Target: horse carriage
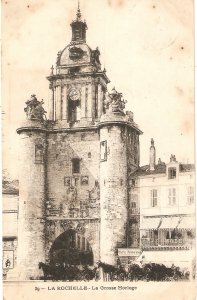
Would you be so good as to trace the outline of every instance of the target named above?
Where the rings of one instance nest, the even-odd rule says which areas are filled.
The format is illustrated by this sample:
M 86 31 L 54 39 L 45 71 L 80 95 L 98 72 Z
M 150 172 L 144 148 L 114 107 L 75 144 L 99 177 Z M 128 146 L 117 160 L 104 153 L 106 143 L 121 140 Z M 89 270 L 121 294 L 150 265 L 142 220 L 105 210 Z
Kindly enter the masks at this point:
M 80 267 L 75 265 L 65 265 L 61 264 L 51 265 L 53 264 L 48 265 L 41 262 L 39 264 L 39 269 L 43 269 L 43 276 L 41 279 L 47 280 L 51 280 L 72 281 L 85 281 L 96 280 L 96 281 L 100 279 L 104 281 L 163 281 L 168 281 L 189 280 L 190 274 L 188 271 L 182 272 L 179 267 L 173 266 L 169 268 L 162 264 L 150 263 L 141 266 L 137 264 L 132 264 L 129 266 L 127 271 L 121 264 L 117 266 L 110 265 L 99 261 L 97 263 L 97 267 L 92 268 L 86 265 Z
M 127 273 L 125 269 L 120 265 L 118 267 L 104 263 L 100 261 L 96 264 L 99 266 L 97 267 L 102 269 L 103 279 L 102 277 L 103 281 L 113 281 L 117 280 L 118 281 L 122 281 L 126 280 L 127 276 Z
M 41 279 L 47 280 L 51 280 L 58 281 L 56 280 L 67 281 L 88 281 L 94 279 L 96 279 L 96 267 L 93 269 L 87 266 L 83 266 L 82 270 L 78 267 L 74 265 L 68 265 L 58 264 L 54 265 L 50 264 L 48 265 L 44 263 L 40 262 L 39 265 L 39 269 L 42 269 L 43 273 L 43 277 Z
M 153 263 L 149 263 L 142 266 L 140 266 L 136 264 L 132 264 L 129 269 L 128 274 L 128 280 L 132 281 L 136 281 L 140 280 L 145 281 L 171 281 L 188 280 L 189 278 L 189 271 L 184 272 L 186 273 L 182 272 L 179 267 L 171 266 L 173 267 L 168 267 L 162 264 Z

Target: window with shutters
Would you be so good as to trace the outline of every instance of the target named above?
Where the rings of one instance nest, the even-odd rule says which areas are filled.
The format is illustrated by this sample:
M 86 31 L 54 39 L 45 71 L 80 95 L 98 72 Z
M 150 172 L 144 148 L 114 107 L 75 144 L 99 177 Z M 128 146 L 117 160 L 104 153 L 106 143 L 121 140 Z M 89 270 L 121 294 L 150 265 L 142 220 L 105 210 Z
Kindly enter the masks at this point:
M 169 188 L 168 193 L 169 205 L 175 205 L 176 203 L 176 188 Z
M 172 167 L 171 167 L 169 168 L 168 169 L 168 179 L 175 179 L 176 177 L 176 168 Z
M 156 189 L 152 189 L 150 192 L 151 200 L 151 207 L 156 207 L 158 204 L 158 191 Z
M 194 187 L 190 186 L 191 187 L 187 187 L 187 203 L 190 205 L 194 203 Z

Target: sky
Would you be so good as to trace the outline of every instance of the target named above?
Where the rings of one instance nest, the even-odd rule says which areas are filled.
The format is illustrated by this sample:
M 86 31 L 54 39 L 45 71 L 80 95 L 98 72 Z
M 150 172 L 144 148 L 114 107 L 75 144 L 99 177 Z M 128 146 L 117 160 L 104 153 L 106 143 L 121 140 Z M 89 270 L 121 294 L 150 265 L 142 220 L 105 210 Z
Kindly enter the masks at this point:
M 80 0 L 80 5 L 82 16 L 86 21 L 88 26 L 87 35 L 87 43 L 93 50 L 98 46 L 101 53 L 100 59 L 103 67 L 107 69 L 107 75 L 111 82 L 108 86 L 109 91 L 114 87 L 121 92 L 127 101 L 126 109 L 134 112 L 134 120 L 144 133 L 140 138 L 140 149 L 141 165 L 149 164 L 149 150 L 151 137 L 155 140 L 156 156 L 167 163 L 171 154 L 175 154 L 178 161 L 186 163 L 194 163 L 194 51 L 193 0 Z M 24 110 L 25 102 L 33 93 L 37 95 L 38 100 L 44 99 L 44 108 L 48 110 L 49 86 L 46 78 L 50 73 L 51 64 L 55 65 L 57 52 L 65 47 L 71 40 L 70 22 L 76 18 L 77 0 L 6 0 L 2 0 L 2 84 L 3 168 L 6 168 L 13 178 L 17 178 L 18 170 L 19 138 L 15 132 L 25 117 Z

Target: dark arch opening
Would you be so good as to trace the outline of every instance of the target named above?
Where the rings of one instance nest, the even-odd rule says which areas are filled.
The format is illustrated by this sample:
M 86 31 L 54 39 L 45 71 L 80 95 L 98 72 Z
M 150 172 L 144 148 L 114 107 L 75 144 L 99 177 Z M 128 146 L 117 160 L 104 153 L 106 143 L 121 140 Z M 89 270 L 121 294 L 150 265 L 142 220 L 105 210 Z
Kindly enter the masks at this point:
M 66 231 L 56 238 L 56 239 L 51 247 L 50 252 L 50 263 L 53 264 L 59 263 L 62 264 L 64 263 L 70 265 L 93 265 L 93 254 L 92 250 L 88 241 L 84 236 L 83 234 L 79 233 L 74 230 L 71 229 Z

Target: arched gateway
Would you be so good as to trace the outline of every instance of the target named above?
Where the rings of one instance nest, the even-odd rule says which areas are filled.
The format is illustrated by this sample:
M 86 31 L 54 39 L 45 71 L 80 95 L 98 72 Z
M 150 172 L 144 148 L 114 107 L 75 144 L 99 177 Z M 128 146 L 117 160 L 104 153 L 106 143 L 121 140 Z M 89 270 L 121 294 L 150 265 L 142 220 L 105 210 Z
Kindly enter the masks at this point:
M 48 220 L 46 228 L 45 260 L 44 263 L 53 265 L 57 264 L 76 265 L 76 266 L 83 265 L 93 266 L 100 258 L 99 247 L 99 229 L 100 223 L 98 219 L 92 219 L 88 218 L 90 219 L 72 220 L 67 219 L 61 220 Z
M 57 237 L 51 247 L 49 254 L 50 264 L 54 264 L 58 263 L 63 264 L 63 263 L 71 265 L 93 265 L 93 253 L 90 245 L 88 241 L 85 236 L 72 229 L 69 229 L 64 232 Z

